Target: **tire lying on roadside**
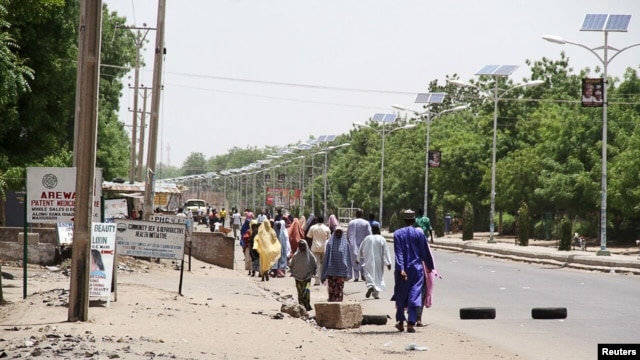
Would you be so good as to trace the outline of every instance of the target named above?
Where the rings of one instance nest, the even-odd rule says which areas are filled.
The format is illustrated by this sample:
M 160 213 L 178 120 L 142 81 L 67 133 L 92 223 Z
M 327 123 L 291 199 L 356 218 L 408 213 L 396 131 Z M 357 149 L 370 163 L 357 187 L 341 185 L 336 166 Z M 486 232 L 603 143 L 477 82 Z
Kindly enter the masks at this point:
M 496 315 L 496 311 L 495 308 L 489 307 L 471 307 L 467 308 L 460 308 L 459 312 L 460 314 L 460 319 L 495 319 Z
M 531 315 L 533 319 L 567 319 L 567 307 L 547 307 L 545 308 L 532 308 Z

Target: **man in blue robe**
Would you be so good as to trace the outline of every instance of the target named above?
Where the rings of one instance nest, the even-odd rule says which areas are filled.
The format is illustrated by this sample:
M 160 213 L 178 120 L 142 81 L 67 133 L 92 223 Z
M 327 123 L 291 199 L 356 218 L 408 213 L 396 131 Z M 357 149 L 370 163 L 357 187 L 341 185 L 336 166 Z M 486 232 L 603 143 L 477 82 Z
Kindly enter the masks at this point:
M 415 212 L 411 210 L 405 210 L 403 216 L 406 226 L 394 232 L 395 270 L 394 276 L 395 282 L 393 299 L 396 304 L 396 328 L 400 331 L 404 331 L 404 322 L 407 321 L 407 332 L 414 333 L 417 319 L 417 310 L 422 304 L 421 292 L 425 281 L 423 261 L 427 268 L 427 272 L 431 272 L 435 268 L 433 260 L 424 232 L 414 227 L 415 217 Z M 405 316 L 405 308 L 408 313 L 408 320 Z

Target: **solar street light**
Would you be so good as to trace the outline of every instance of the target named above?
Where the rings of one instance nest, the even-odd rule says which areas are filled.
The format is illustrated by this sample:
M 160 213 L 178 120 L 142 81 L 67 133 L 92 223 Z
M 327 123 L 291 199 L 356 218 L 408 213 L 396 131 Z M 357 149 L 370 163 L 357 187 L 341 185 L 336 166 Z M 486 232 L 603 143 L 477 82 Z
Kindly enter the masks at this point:
M 608 45 L 608 32 L 626 32 L 632 15 L 604 14 L 586 14 L 580 31 L 589 31 L 604 32 L 604 46 L 600 46 L 592 48 L 586 45 L 564 39 L 554 35 L 545 35 L 542 39 L 561 45 L 568 44 L 577 46 L 585 49 L 598 58 L 603 67 L 604 84 L 602 94 L 602 123 L 603 121 L 602 132 L 601 198 L 600 211 L 600 240 L 601 246 L 596 255 L 610 256 L 610 252 L 606 249 L 607 203 L 607 110 L 608 106 L 607 99 L 607 87 L 608 65 L 614 58 L 624 51 L 640 45 L 640 43 L 635 43 L 620 49 L 615 48 Z M 603 50 L 603 57 L 596 51 Z M 609 51 L 613 52 L 613 55 L 609 57 Z
M 445 93 L 433 93 L 429 94 L 417 94 L 416 102 L 426 103 L 429 104 L 427 110 L 423 112 L 408 109 L 401 105 L 396 104 L 392 105 L 393 108 L 404 111 L 411 111 L 417 116 L 425 119 L 427 127 L 426 134 L 425 172 L 424 192 L 423 205 L 424 215 L 428 216 L 428 193 L 429 161 L 430 131 L 430 125 L 433 119 L 439 116 L 447 113 L 459 111 L 468 108 L 468 105 L 463 105 L 441 111 L 437 113 L 433 113 L 430 108 L 430 104 L 437 103 L 442 103 Z M 442 96 L 432 96 L 438 94 L 436 95 L 442 94 Z
M 545 82 L 541 80 L 535 80 L 525 83 L 516 85 L 506 89 L 499 89 L 498 84 L 497 77 L 507 77 L 519 67 L 516 65 L 487 65 L 475 74 L 478 75 L 494 76 L 494 88 L 492 94 L 494 105 L 493 134 L 492 156 L 491 177 L 490 210 L 490 235 L 488 243 L 495 243 L 494 233 L 495 223 L 494 221 L 495 209 L 496 163 L 497 120 L 498 114 L 498 101 L 507 93 L 515 89 L 519 88 L 537 86 Z M 457 80 L 447 80 L 452 85 L 478 88 L 474 86 Z
M 382 227 L 383 219 L 383 199 L 384 177 L 384 164 L 385 142 L 386 136 L 395 131 L 403 129 L 407 129 L 415 127 L 415 124 L 409 124 L 386 131 L 386 124 L 395 122 L 398 114 L 388 114 L 376 113 L 372 118 L 373 121 L 381 122 L 381 130 L 378 130 L 364 123 L 356 122 L 353 124 L 359 127 L 369 128 L 378 134 L 382 138 L 381 159 L 380 191 L 379 198 L 379 219 Z

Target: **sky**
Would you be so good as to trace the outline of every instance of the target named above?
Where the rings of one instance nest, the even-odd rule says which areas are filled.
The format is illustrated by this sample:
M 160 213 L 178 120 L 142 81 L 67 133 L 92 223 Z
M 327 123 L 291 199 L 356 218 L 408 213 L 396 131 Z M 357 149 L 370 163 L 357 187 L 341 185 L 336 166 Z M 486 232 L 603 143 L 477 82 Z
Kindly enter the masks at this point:
M 393 113 L 392 103 L 419 110 L 421 104 L 414 104 L 417 93 L 428 92 L 428 85 L 433 79 L 444 85 L 446 76 L 458 75 L 461 80 L 469 82 L 484 65 L 501 64 L 521 66 L 510 77 L 519 83 L 531 76 L 525 60 L 558 59 L 564 50 L 575 73 L 587 67 L 593 69 L 601 63 L 592 53 L 578 46 L 556 44 L 543 40 L 542 36 L 552 34 L 593 48 L 604 45 L 604 32 L 580 32 L 585 13 L 632 14 L 628 32 L 609 32 L 609 45 L 619 49 L 640 42 L 640 0 L 448 0 L 444 1 L 404 0 L 166 0 L 165 39 L 166 55 L 163 66 L 157 161 L 179 168 L 191 153 L 200 152 L 207 158 L 225 154 L 232 148 L 277 146 L 282 147 L 322 135 L 348 133 L 356 122 L 365 122 L 376 113 Z M 109 9 L 127 18 L 126 25 L 156 27 L 158 0 L 103 0 Z M 639 46 L 622 52 L 608 66 L 609 75 L 621 77 L 627 67 L 639 68 L 640 50 Z M 140 84 L 151 88 L 153 77 L 155 31 L 150 31 L 141 56 L 147 64 L 140 71 Z M 126 88 L 121 99 L 120 119 L 128 126 L 133 122 L 134 91 Z M 134 85 L 133 70 L 124 85 Z

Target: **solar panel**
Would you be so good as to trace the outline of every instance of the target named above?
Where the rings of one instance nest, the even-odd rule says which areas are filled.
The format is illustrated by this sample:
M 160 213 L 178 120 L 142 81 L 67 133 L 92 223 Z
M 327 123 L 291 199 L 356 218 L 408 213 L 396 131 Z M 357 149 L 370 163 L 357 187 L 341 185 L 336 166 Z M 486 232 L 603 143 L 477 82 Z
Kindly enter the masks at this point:
M 431 93 L 418 93 L 416 97 L 415 103 L 427 103 L 429 102 L 430 94 Z
M 602 31 L 604 28 L 608 15 L 609 14 L 586 14 L 581 27 L 580 31 Z
M 381 113 L 377 113 L 373 115 L 372 120 L 375 121 L 379 122 L 384 121 L 385 114 Z
M 446 94 L 447 93 L 419 93 L 416 98 L 415 103 L 442 103 Z
M 501 76 L 508 76 L 516 70 L 520 66 L 516 65 L 486 65 L 475 74 L 478 75 Z
M 495 71 L 493 75 L 498 76 L 508 76 L 516 70 L 519 66 L 515 65 L 503 65 Z
M 326 137 L 325 142 L 330 142 L 334 140 L 335 140 L 336 136 L 337 135 L 327 135 L 327 139 Z
M 499 65 L 486 65 L 475 74 L 476 75 L 493 75 L 494 71 L 495 71 L 501 66 Z
M 393 114 L 385 114 L 383 122 L 384 121 L 389 123 L 394 122 L 397 117 L 397 114 L 391 113 Z
M 609 15 L 604 31 L 611 31 L 626 32 L 628 28 L 629 22 L 630 24 L 631 15 Z
M 301 150 L 308 150 L 312 148 L 312 146 L 307 144 L 300 144 L 299 146 L 298 144 L 298 149 Z
M 319 143 L 324 142 L 327 136 L 328 135 L 322 135 L 317 139 L 317 143 Z

